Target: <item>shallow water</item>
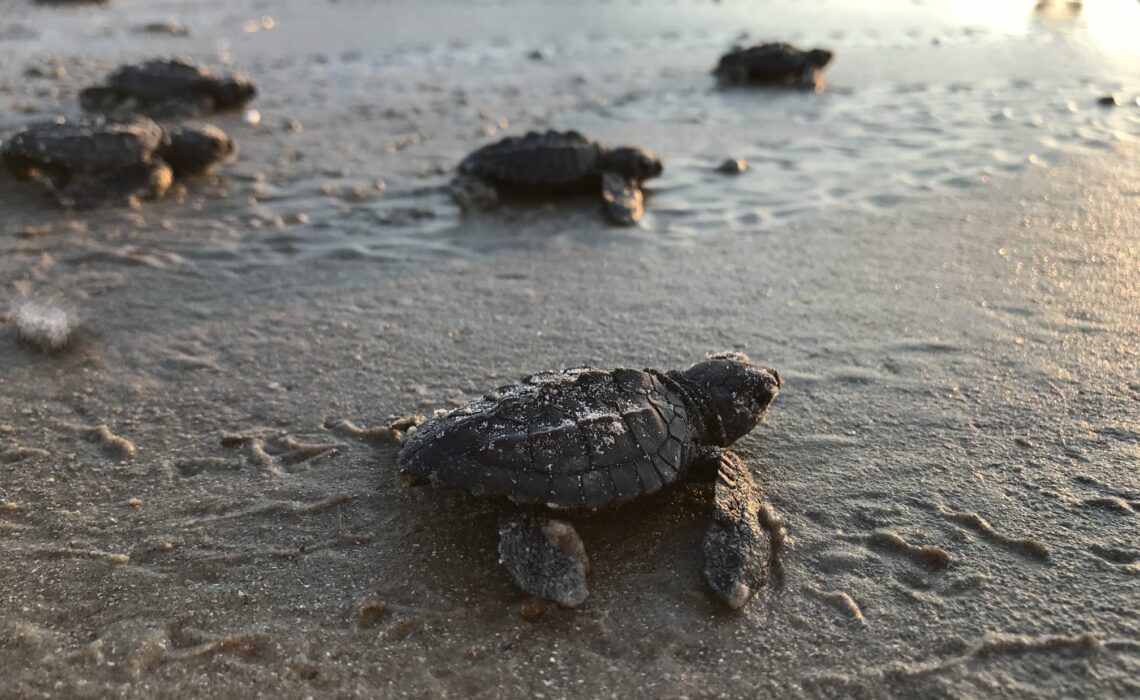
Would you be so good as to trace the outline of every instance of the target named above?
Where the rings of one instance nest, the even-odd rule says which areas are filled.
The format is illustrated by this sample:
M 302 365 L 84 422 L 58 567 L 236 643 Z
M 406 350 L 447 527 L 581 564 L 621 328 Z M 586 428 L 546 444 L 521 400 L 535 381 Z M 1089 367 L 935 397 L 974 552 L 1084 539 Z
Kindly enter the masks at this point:
M 622 234 L 643 243 L 693 245 L 724 232 L 756 232 L 831 208 L 885 212 L 917 199 L 983 186 L 991 180 L 1057 164 L 1067 154 L 1134 144 L 1140 125 L 1135 47 L 1122 51 L 1104 25 L 1106 12 L 1122 25 L 1140 26 L 1140 11 L 1132 2 L 1103 3 L 1069 20 L 1043 20 L 1032 11 L 985 14 L 981 7 L 884 2 L 876 11 L 855 11 L 842 5 L 668 3 L 656 5 L 599 3 L 586 13 L 533 3 L 406 5 L 358 2 L 315 8 L 291 2 L 239 10 L 231 4 L 145 6 L 124 2 L 105 10 L 35 10 L 13 2 L 12 24 L 37 34 L 36 39 L 10 39 L 5 81 L 10 111 L 35 110 L 34 115 L 7 114 L 7 126 L 74 111 L 72 96 L 119 61 L 173 51 L 229 61 L 257 76 L 263 85 L 258 128 L 244 126 L 235 114 L 216 120 L 241 140 L 246 155 L 220 184 L 194 183 L 189 209 L 176 201 L 146 208 L 147 222 L 173 220 L 176 227 L 208 227 L 210 240 L 162 241 L 169 251 L 194 264 L 221 263 L 234 268 L 320 258 L 424 261 L 516 244 L 472 235 L 443 190 L 454 162 L 480 143 L 532 128 L 578 128 L 610 143 L 638 143 L 657 149 L 667 164 L 665 176 L 650 183 L 649 215 L 639 230 Z M 829 72 L 831 87 L 825 94 L 717 89 L 707 72 L 717 56 L 765 13 L 782 17 L 781 37 L 832 46 L 841 56 Z M 485 222 L 496 229 L 503 216 L 518 216 L 510 228 L 560 229 L 548 209 L 528 207 L 499 213 Z M 189 39 L 140 37 L 131 26 L 171 17 L 192 28 Z M 745 157 L 753 167 L 742 177 L 726 178 L 714 168 L 727 157 Z M 26 66 L 42 64 L 67 72 L 61 78 L 21 78 Z M 1122 110 L 1099 107 L 1095 98 L 1116 91 L 1128 101 Z M 549 55 L 539 62 L 526 56 L 537 48 Z M 300 134 L 285 126 L 287 119 L 301 123 Z
M 0 325 L 0 597 L 0 695 L 17 697 L 134 695 L 682 697 L 829 696 L 1136 696 L 1140 656 L 1138 520 L 1140 267 L 1140 73 L 1135 44 L 1140 6 L 1130 2 L 1089 3 L 1077 17 L 1042 16 L 1014 3 L 793 3 L 588 3 L 586 13 L 541 3 L 116 2 L 106 8 L 60 9 L 0 0 L 0 128 L 75 111 L 74 93 L 121 61 L 169 51 L 229 62 L 260 80 L 259 125 L 217 118 L 242 144 L 240 160 L 139 211 L 59 213 L 39 191 L 0 174 L 0 310 L 17 309 L 26 297 L 63 300 L 82 322 L 71 351 L 46 355 L 19 342 L 12 322 Z M 724 614 L 704 590 L 698 573 L 708 494 L 697 486 L 577 523 L 592 558 L 591 597 L 580 611 L 548 610 L 533 624 L 518 617 L 519 596 L 494 560 L 497 507 L 455 494 L 400 489 L 392 471 L 394 451 L 328 428 L 339 418 L 374 427 L 394 414 L 456 405 L 533 370 L 583 364 L 677 367 L 731 347 L 779 369 L 786 385 L 768 421 L 738 446 L 791 531 L 781 575 L 739 615 Z M 638 229 L 609 228 L 591 199 L 501 208 L 463 218 L 442 190 L 457 159 L 480 143 L 546 125 L 655 148 L 667 163 Z M 707 71 L 742 32 L 836 48 L 824 94 L 716 90 Z M 190 26 L 186 40 L 134 34 L 129 27 L 164 18 Z M 713 171 L 728 156 L 748 158 L 753 168 L 734 178 Z M 1113 110 L 1095 104 L 1109 91 L 1127 99 Z

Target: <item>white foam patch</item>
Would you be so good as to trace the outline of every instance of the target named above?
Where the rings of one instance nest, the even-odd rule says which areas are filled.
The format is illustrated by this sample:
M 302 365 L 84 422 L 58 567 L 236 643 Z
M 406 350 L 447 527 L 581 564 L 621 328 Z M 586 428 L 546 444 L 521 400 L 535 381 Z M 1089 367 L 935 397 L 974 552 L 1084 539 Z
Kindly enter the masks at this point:
M 71 340 L 78 326 L 78 319 L 62 305 L 55 302 L 29 301 L 17 310 L 14 317 L 15 328 L 23 340 L 46 351 L 56 351 L 66 347 Z

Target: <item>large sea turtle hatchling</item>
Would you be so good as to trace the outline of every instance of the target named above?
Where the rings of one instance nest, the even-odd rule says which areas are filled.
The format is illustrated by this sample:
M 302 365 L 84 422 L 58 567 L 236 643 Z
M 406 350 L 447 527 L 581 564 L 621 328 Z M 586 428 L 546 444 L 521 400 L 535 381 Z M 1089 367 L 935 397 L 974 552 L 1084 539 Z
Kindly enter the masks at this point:
M 19 180 L 39 179 L 44 180 L 62 205 L 80 208 L 133 203 L 137 199 L 159 197 L 165 193 L 175 177 L 202 173 L 215 163 L 229 159 L 236 153 L 236 144 L 222 130 L 210 125 L 182 125 L 165 129 L 145 116 L 127 119 L 86 119 L 71 121 L 62 120 L 25 127 L 0 143 L 0 156 L 8 170 Z
M 529 132 L 523 136 L 506 138 L 478 149 L 467 156 L 458 167 L 459 174 L 451 190 L 461 205 L 482 204 L 495 200 L 499 191 L 533 195 L 575 192 L 601 192 L 608 216 L 616 223 L 629 226 L 640 220 L 644 212 L 641 184 L 644 180 L 660 175 L 663 170 L 661 160 L 649 150 L 633 147 L 606 147 L 574 131 L 560 132 L 551 130 L 544 132 Z
M 539 373 L 495 390 L 479 400 L 424 423 L 408 436 L 397 460 L 404 477 L 467 490 L 476 496 L 503 497 L 527 507 L 521 514 L 504 517 L 500 525 L 500 561 L 526 593 L 573 607 L 587 598 L 585 548 L 571 524 L 550 517 L 548 511 L 592 511 L 645 497 L 681 480 L 714 481 L 714 521 L 704 540 L 704 576 L 714 592 L 732 608 L 740 608 L 766 578 L 769 553 L 783 540 L 780 519 L 766 507 L 746 465 L 726 449 L 760 422 L 781 385 L 776 371 L 759 367 L 741 353 L 716 354 L 682 371 L 580 368 Z
M 802 50 L 786 43 L 765 43 L 746 48 L 738 47 L 721 57 L 718 65 L 712 73 L 725 83 L 740 84 L 794 85 L 819 90 L 825 85 L 823 70 L 834 57 L 833 52 L 823 49 Z
M 219 73 L 183 58 L 163 58 L 122 66 L 109 75 L 105 84 L 84 89 L 79 96 L 81 106 L 87 111 L 106 114 L 142 113 L 155 118 L 197 117 L 217 111 L 240 107 L 257 95 L 257 89 L 253 80 L 242 72 Z

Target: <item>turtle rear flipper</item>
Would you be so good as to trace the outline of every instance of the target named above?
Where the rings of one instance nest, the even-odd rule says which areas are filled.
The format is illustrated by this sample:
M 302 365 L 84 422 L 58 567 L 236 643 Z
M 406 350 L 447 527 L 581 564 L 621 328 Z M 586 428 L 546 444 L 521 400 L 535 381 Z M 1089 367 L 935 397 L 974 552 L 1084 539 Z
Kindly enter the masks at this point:
M 602 194 L 607 216 L 614 222 L 620 225 L 630 226 L 640 221 L 644 213 L 644 196 L 637 182 L 614 172 L 602 172 Z
M 715 69 L 713 73 L 723 85 L 743 85 L 749 83 L 749 72 L 746 66 L 733 64 L 723 64 Z
M 14 178 L 20 180 L 31 180 L 39 173 L 42 167 L 41 163 L 14 151 L 5 149 L 2 155 L 4 164 Z
M 454 178 L 447 188 L 447 192 L 460 208 L 465 211 L 491 208 L 499 202 L 498 190 L 494 184 L 478 176 L 460 174 Z
M 782 526 L 778 517 L 761 502 L 761 494 L 746 465 L 736 457 L 726 452 L 718 452 L 719 467 L 714 494 L 714 521 L 706 535 L 703 545 L 705 558 L 704 577 L 713 590 L 731 609 L 739 609 L 764 583 L 767 577 L 770 552 L 782 542 Z
M 558 520 L 524 515 L 503 518 L 500 524 L 500 538 L 499 549 L 500 561 L 521 588 L 528 594 L 553 601 L 566 607 L 576 607 L 585 601 L 588 595 L 586 580 L 588 561 L 582 541 L 571 524 Z
M 88 209 L 103 206 L 119 206 L 131 204 L 138 199 L 149 199 L 163 196 L 172 183 L 173 174 L 169 166 L 163 162 L 147 161 L 129 165 L 113 172 L 96 175 L 84 175 L 72 177 L 67 183 L 56 191 L 57 200 L 64 206 L 80 209 Z

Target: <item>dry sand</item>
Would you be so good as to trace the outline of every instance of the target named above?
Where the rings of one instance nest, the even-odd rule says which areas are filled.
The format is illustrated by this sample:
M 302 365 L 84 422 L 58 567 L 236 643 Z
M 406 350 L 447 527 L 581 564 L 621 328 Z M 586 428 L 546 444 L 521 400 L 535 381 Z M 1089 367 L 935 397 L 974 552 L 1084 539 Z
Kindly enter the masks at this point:
M 36 299 L 64 303 L 80 322 L 65 352 L 47 352 L 23 342 L 8 316 L 0 338 L 0 697 L 969 697 L 1135 697 L 1140 691 L 1140 419 L 1140 109 L 1095 107 L 1100 93 L 1140 94 L 1140 74 L 1092 16 L 1060 28 L 1024 14 L 1025 31 L 965 29 L 934 10 L 868 24 L 776 1 L 796 39 L 833 43 L 841 52 L 823 96 L 722 93 L 709 88 L 706 66 L 746 23 L 740 5 L 670 4 L 639 28 L 610 3 L 582 16 L 531 4 L 410 6 L 118 2 L 103 10 L 51 10 L 0 0 L 0 126 L 74 111 L 74 92 L 120 59 L 176 50 L 211 60 L 222 50 L 265 85 L 257 128 L 227 114 L 216 121 L 242 141 L 242 159 L 170 199 L 127 212 L 60 213 L 36 190 L 0 173 L 0 312 Z M 498 504 L 398 484 L 392 443 L 335 425 L 380 426 L 392 415 L 457 405 L 533 370 L 584 364 L 678 367 L 719 349 L 740 349 L 779 370 L 786 385 L 767 422 L 738 445 L 790 529 L 780 575 L 741 614 L 726 613 L 702 587 L 699 552 L 710 494 L 698 485 L 576 523 L 591 555 L 591 597 L 580 610 L 529 607 L 494 560 Z M 610 229 L 591 199 L 460 216 L 441 191 L 449 166 L 478 143 L 546 123 L 655 147 L 667 162 L 641 229 Z M 190 38 L 138 35 L 122 28 L 162 18 L 186 23 Z M 753 169 L 730 180 L 713 169 L 728 156 L 749 158 Z M 65 67 L 48 79 L 23 76 L 31 64 Z M 573 30 L 535 29 L 548 12 Z M 548 60 L 527 60 L 528 51 L 549 44 Z M 311 32 L 315 16 L 336 36 Z

